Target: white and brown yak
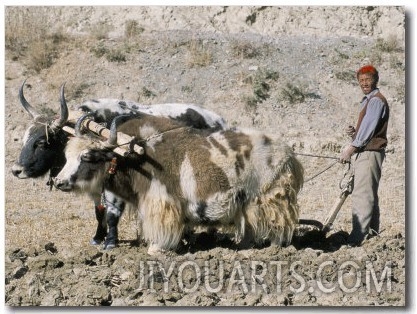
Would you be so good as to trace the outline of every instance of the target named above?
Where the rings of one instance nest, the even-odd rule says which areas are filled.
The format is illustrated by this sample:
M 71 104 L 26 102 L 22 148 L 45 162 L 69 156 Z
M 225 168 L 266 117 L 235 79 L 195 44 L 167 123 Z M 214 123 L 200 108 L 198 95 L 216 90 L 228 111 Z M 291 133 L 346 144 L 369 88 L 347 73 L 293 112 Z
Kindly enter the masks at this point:
M 135 207 L 141 216 L 143 237 L 150 244 L 148 254 L 161 251 L 175 249 L 179 243 L 186 228 L 198 226 L 214 226 L 228 229 L 233 228 L 241 242 L 247 244 L 269 241 L 274 245 L 289 245 L 299 217 L 299 208 L 297 204 L 297 195 L 303 184 L 303 168 L 291 149 L 277 138 L 259 131 L 246 129 L 223 130 L 213 133 L 186 127 L 168 118 L 143 114 L 138 118 L 127 118 L 123 116 L 116 118 L 111 128 L 111 138 L 105 143 L 88 138 L 75 137 L 69 140 L 65 153 L 67 161 L 65 166 L 55 179 L 55 186 L 64 191 L 77 191 L 93 192 L 107 189 Z M 136 143 L 144 147 L 144 154 L 121 157 L 115 154 L 110 147 L 117 142 L 117 131 L 135 137 Z

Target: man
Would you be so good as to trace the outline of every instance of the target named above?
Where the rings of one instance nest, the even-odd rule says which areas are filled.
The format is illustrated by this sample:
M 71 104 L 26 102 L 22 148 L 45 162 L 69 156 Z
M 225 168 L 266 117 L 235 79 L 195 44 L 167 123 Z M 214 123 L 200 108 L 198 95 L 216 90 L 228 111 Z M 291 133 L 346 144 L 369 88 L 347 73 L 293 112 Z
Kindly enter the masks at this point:
M 387 101 L 377 87 L 379 79 L 378 71 L 371 65 L 367 65 L 360 68 L 357 72 L 357 77 L 360 88 L 365 95 L 360 104 L 360 111 L 356 127 L 349 126 L 345 133 L 352 137 L 352 142 L 344 148 L 339 158 L 340 163 L 347 163 L 351 161 L 351 157 L 355 154 L 353 166 L 354 166 L 354 186 L 352 194 L 352 230 L 348 239 L 349 246 L 359 246 L 366 238 L 379 234 L 380 212 L 378 194 L 379 183 L 381 176 L 381 169 L 383 161 L 385 157 L 385 148 L 387 145 L 387 131 L 389 116 L 389 107 Z

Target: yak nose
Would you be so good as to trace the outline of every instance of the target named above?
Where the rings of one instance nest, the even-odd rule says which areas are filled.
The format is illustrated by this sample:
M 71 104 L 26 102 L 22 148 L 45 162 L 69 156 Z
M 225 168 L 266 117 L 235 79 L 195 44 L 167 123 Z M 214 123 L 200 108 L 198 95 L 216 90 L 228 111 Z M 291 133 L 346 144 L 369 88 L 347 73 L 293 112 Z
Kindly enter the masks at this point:
M 56 178 L 52 178 L 53 182 L 53 185 L 58 189 L 59 189 L 63 188 L 65 184 L 64 183 L 64 182 Z
M 13 175 L 19 178 L 23 178 L 24 170 L 22 166 L 17 164 L 14 164 L 12 167 L 12 171 Z
M 53 178 L 53 183 L 56 188 L 63 191 L 67 191 L 71 190 L 71 187 L 66 180 L 61 180 L 58 178 Z

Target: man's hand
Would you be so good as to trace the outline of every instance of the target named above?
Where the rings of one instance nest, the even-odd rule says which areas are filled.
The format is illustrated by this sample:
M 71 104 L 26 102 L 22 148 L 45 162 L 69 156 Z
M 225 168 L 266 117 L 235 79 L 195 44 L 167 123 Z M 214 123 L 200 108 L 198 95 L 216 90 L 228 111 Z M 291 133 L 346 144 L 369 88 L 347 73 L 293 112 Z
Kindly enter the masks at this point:
M 351 145 L 347 145 L 343 150 L 339 158 L 339 162 L 344 164 L 345 163 L 350 163 L 351 157 L 357 150 L 357 148 Z
M 346 130 L 346 134 L 351 137 L 353 136 L 356 130 L 355 129 L 353 126 L 348 126 L 348 128 Z

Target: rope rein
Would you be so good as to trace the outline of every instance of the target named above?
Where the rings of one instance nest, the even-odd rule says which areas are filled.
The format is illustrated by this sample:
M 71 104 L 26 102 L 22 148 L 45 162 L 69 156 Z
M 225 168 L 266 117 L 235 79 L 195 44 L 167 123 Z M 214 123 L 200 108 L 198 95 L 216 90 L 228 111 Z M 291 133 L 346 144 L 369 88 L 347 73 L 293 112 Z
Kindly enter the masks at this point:
M 332 167 L 339 162 L 337 161 L 335 161 L 328 166 L 316 174 L 309 178 L 304 181 L 305 183 L 310 181 L 317 177 Z
M 167 130 L 163 132 L 157 133 L 152 135 L 147 138 L 140 141 L 138 141 L 144 143 L 149 141 L 154 138 L 158 137 L 162 135 L 176 130 L 187 129 L 193 129 L 190 127 L 177 127 L 175 128 L 174 128 Z
M 322 158 L 335 160 L 334 162 L 327 166 L 316 174 L 312 176 L 304 181 L 305 183 L 310 181 L 317 177 L 323 173 L 328 170 L 332 167 L 339 162 L 339 158 L 330 156 L 317 155 L 313 154 L 295 153 L 293 154 L 297 155 L 311 157 Z M 349 164 L 349 170 L 350 168 L 350 162 Z M 346 174 L 347 173 L 345 173 L 344 178 Z
M 319 155 L 309 154 L 297 153 L 293 153 L 296 155 L 306 156 L 311 157 L 324 158 L 337 160 L 340 158 L 329 156 L 325 156 Z

